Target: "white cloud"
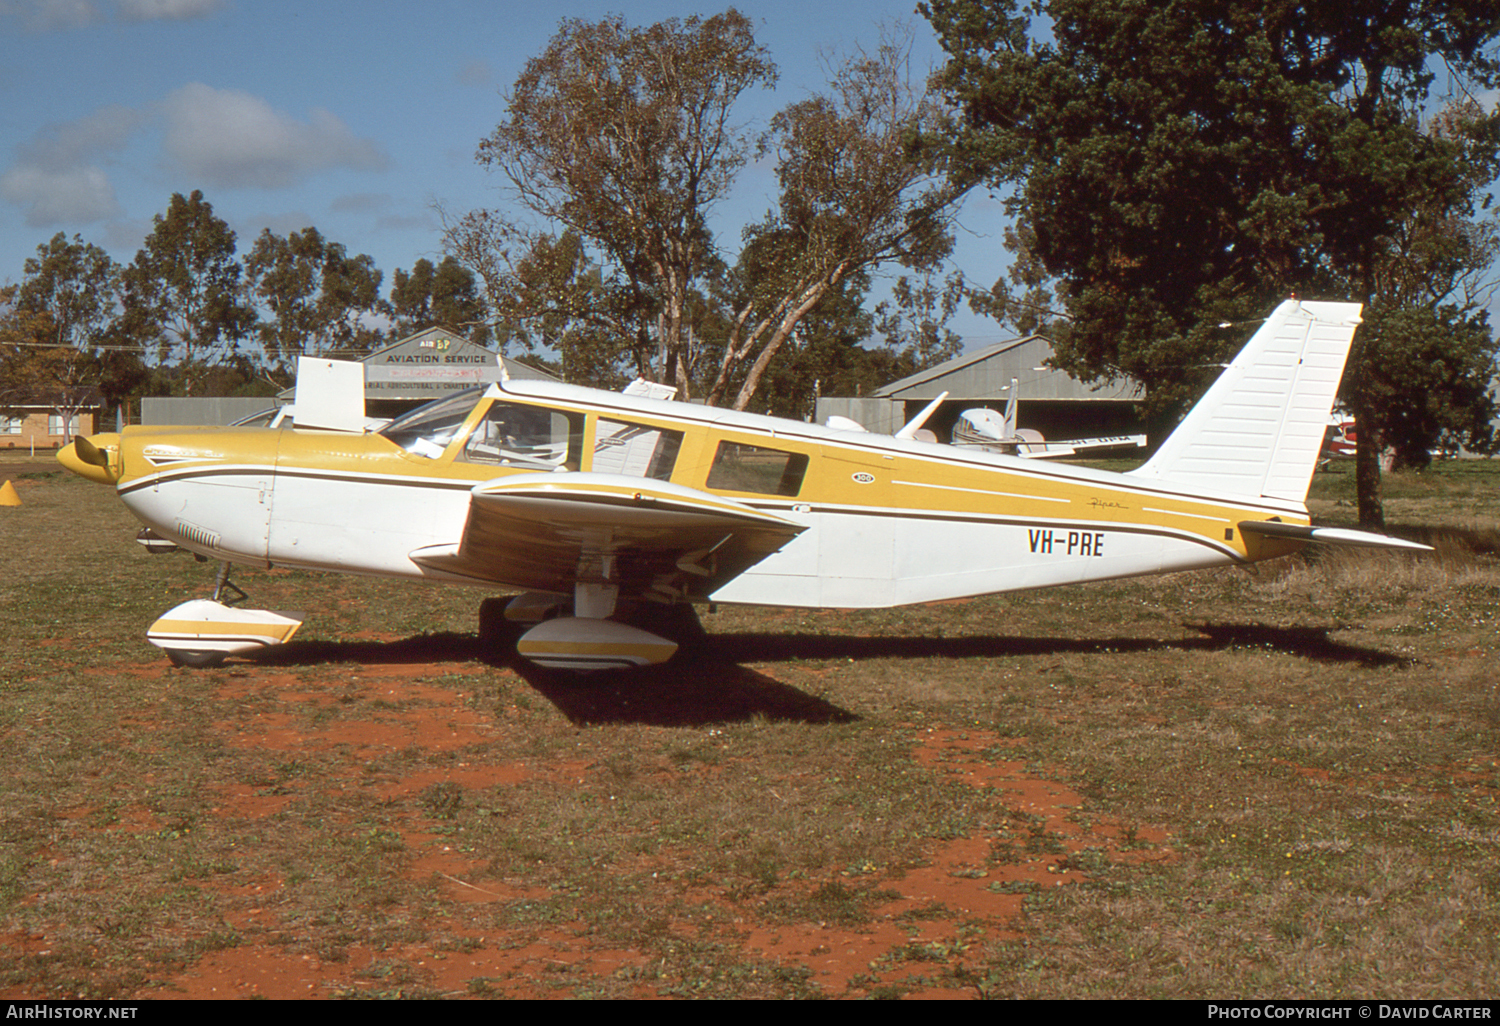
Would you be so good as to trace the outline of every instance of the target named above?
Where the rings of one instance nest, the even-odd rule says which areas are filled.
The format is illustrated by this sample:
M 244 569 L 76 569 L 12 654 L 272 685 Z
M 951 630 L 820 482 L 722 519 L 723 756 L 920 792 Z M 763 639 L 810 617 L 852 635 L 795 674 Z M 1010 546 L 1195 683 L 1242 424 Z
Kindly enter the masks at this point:
M 219 90 L 201 83 L 192 83 L 172 92 L 162 104 L 167 123 L 164 152 L 186 174 L 212 186 L 278 188 L 290 186 L 316 172 L 337 168 L 376 170 L 386 167 L 387 159 L 375 143 L 356 137 L 340 119 L 324 109 L 313 109 L 305 123 L 274 109 L 261 98 L 236 90 Z
M 110 9 L 117 20 L 127 22 L 143 22 L 163 20 L 188 20 L 209 16 L 225 6 L 225 0 L 118 0 L 102 3 L 97 0 L 0 0 L 0 17 L 7 16 L 18 18 L 27 30 L 39 32 L 78 29 L 108 21 Z
M 75 121 L 46 126 L 32 139 L 17 148 L 17 159 L 0 178 L 0 197 L 27 208 L 26 223 L 33 227 L 45 227 L 63 223 L 88 223 L 118 215 L 120 208 L 110 181 L 96 162 L 98 157 L 121 150 L 146 119 L 139 111 L 113 104 Z
M 117 6 L 119 19 L 127 21 L 179 20 L 189 20 L 209 16 L 224 6 L 224 0 L 118 0 Z
M 74 167 L 95 155 L 121 150 L 145 121 L 145 115 L 134 109 L 120 105 L 109 105 L 74 121 L 45 126 L 33 139 L 19 147 L 19 164 L 50 170 L 64 170 Z
M 197 83 L 179 88 L 149 112 L 112 104 L 73 121 L 50 125 L 16 148 L 14 161 L 0 176 L 0 199 L 26 208 L 27 225 L 44 227 L 60 223 L 81 224 L 119 216 L 120 208 L 105 169 L 109 158 L 159 122 L 164 128 L 162 154 L 175 176 L 189 179 L 191 186 L 288 188 L 315 173 L 335 169 L 380 170 L 388 161 L 376 143 L 356 137 L 341 120 L 326 110 L 313 110 L 304 121 L 275 110 L 262 99 L 241 91 L 219 90 Z
M 0 15 L 18 18 L 26 29 L 38 32 L 81 28 L 104 20 L 104 16 L 98 5 L 90 0 L 0 0 Z
M 16 165 L 0 177 L 0 196 L 13 203 L 27 207 L 26 224 L 32 227 L 48 227 L 63 223 L 84 223 L 108 219 L 121 213 L 114 190 L 104 172 L 97 167 L 85 166 L 56 171 L 43 169 L 35 166 Z

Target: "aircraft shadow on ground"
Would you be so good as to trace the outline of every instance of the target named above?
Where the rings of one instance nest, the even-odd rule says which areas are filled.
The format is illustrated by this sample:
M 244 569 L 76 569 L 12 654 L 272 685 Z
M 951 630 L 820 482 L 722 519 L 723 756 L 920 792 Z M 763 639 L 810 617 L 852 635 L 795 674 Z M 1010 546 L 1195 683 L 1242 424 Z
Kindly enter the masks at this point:
M 1374 649 L 1345 644 L 1327 637 L 1331 628 L 1279 628 L 1253 624 L 1184 624 L 1204 637 L 1176 639 L 1128 637 L 1074 639 L 1050 637 L 976 636 L 952 638 L 811 636 L 807 635 L 716 635 L 710 639 L 720 658 L 733 662 L 745 661 L 832 660 L 883 658 L 981 658 L 1078 653 L 1177 651 L 1224 651 L 1240 648 L 1268 649 L 1324 662 L 1348 662 L 1370 667 L 1407 664 L 1407 659 Z
M 511 669 L 576 724 L 633 723 L 666 726 L 694 726 L 759 718 L 815 724 L 849 722 L 858 719 L 853 713 L 720 656 L 709 644 L 661 666 L 584 675 L 545 669 L 522 659 L 509 643 L 486 645 L 475 635 L 447 633 L 420 636 L 388 642 L 294 642 L 248 657 L 251 663 L 268 666 L 309 666 L 350 662 L 366 664 L 409 664 L 464 661 L 477 661 Z
M 548 670 L 520 658 L 508 644 L 485 645 L 475 635 L 451 633 L 424 635 L 388 642 L 296 641 L 251 657 L 251 663 L 269 666 L 305 666 L 337 663 L 406 664 L 476 660 L 511 669 L 576 724 L 633 723 L 663 726 L 695 726 L 757 718 L 813 724 L 852 722 L 856 714 L 740 664 L 878 659 L 996 658 L 1075 653 L 1229 651 L 1248 648 L 1276 651 L 1311 660 L 1374 667 L 1410 665 L 1408 658 L 1330 639 L 1331 628 L 1202 623 L 1185 625 L 1202 636 L 1173 639 L 1126 637 L 1079 639 L 1044 637 L 861 637 L 790 634 L 714 634 L 685 648 L 670 664 L 587 675 Z

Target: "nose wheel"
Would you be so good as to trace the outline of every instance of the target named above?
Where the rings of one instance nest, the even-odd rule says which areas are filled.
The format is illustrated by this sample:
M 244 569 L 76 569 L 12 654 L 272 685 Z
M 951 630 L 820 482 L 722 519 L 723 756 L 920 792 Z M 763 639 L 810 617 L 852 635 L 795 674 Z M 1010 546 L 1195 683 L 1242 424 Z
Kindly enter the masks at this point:
M 229 580 L 229 564 L 222 563 L 217 574 L 212 598 L 185 602 L 167 612 L 148 629 L 147 640 L 163 650 L 174 667 L 204 668 L 219 665 L 230 655 L 246 655 L 290 640 L 302 624 L 302 614 L 242 608 L 233 605 L 246 599 L 246 593 Z

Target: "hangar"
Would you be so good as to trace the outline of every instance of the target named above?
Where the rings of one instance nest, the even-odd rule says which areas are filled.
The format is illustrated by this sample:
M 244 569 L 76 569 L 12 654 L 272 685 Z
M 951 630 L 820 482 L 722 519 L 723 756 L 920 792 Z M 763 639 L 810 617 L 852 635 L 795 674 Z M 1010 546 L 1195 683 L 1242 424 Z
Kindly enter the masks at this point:
M 370 417 L 391 417 L 451 392 L 500 380 L 502 375 L 518 379 L 553 379 L 551 375 L 476 344 L 442 327 L 429 327 L 362 357 L 365 368 L 366 412 Z M 272 397 L 244 398 L 144 398 L 142 402 L 142 424 L 227 424 L 294 401 L 294 387 Z
M 947 396 L 925 425 L 942 441 L 949 441 L 952 429 L 962 411 L 982 407 L 1002 412 L 1015 389 L 1018 394 L 1017 427 L 1037 430 L 1050 439 L 1123 435 L 1144 431 L 1134 405 L 1141 393 L 1137 382 L 1125 380 L 1093 387 L 1046 365 L 1053 353 L 1052 343 L 1042 335 L 1031 335 L 986 346 L 887 385 L 865 398 L 825 397 L 818 400 L 815 419 L 824 424 L 830 415 L 848 417 L 874 432 L 893 433 L 945 391 Z

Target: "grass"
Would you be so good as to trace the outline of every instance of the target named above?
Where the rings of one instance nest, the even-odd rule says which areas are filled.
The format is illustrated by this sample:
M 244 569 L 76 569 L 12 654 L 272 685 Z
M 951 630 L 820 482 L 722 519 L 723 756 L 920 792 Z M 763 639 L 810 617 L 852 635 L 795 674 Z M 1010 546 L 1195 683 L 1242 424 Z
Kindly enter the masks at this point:
M 297 643 L 277 657 L 205 671 L 170 670 L 141 635 L 166 607 L 210 589 L 213 566 L 146 554 L 132 542 L 135 526 L 107 490 L 43 470 L 18 482 L 24 506 L 0 510 L 0 742 L 0 991 L 9 996 L 127 997 L 172 992 L 187 972 L 257 958 L 312 974 L 326 996 L 897 996 L 952 992 L 991 997 L 1487 997 L 1500 970 L 1500 558 L 1500 465 L 1465 461 L 1385 481 L 1392 531 L 1433 540 L 1435 555 L 1329 550 L 1250 568 L 1142 579 L 903 610 L 860 612 L 726 609 L 705 620 L 712 642 L 698 661 L 660 671 L 570 679 L 484 655 L 471 632 L 479 593 L 278 571 L 239 573 L 255 604 L 313 612 Z M 1010 903 L 1002 913 L 899 900 L 925 872 Z M 1321 522 L 1351 522 L 1347 474 L 1318 474 L 1311 501 Z M 1074 796 L 1045 813 L 991 774 L 1003 765 Z M 847 978 L 827 975 L 826 932 L 865 946 Z

